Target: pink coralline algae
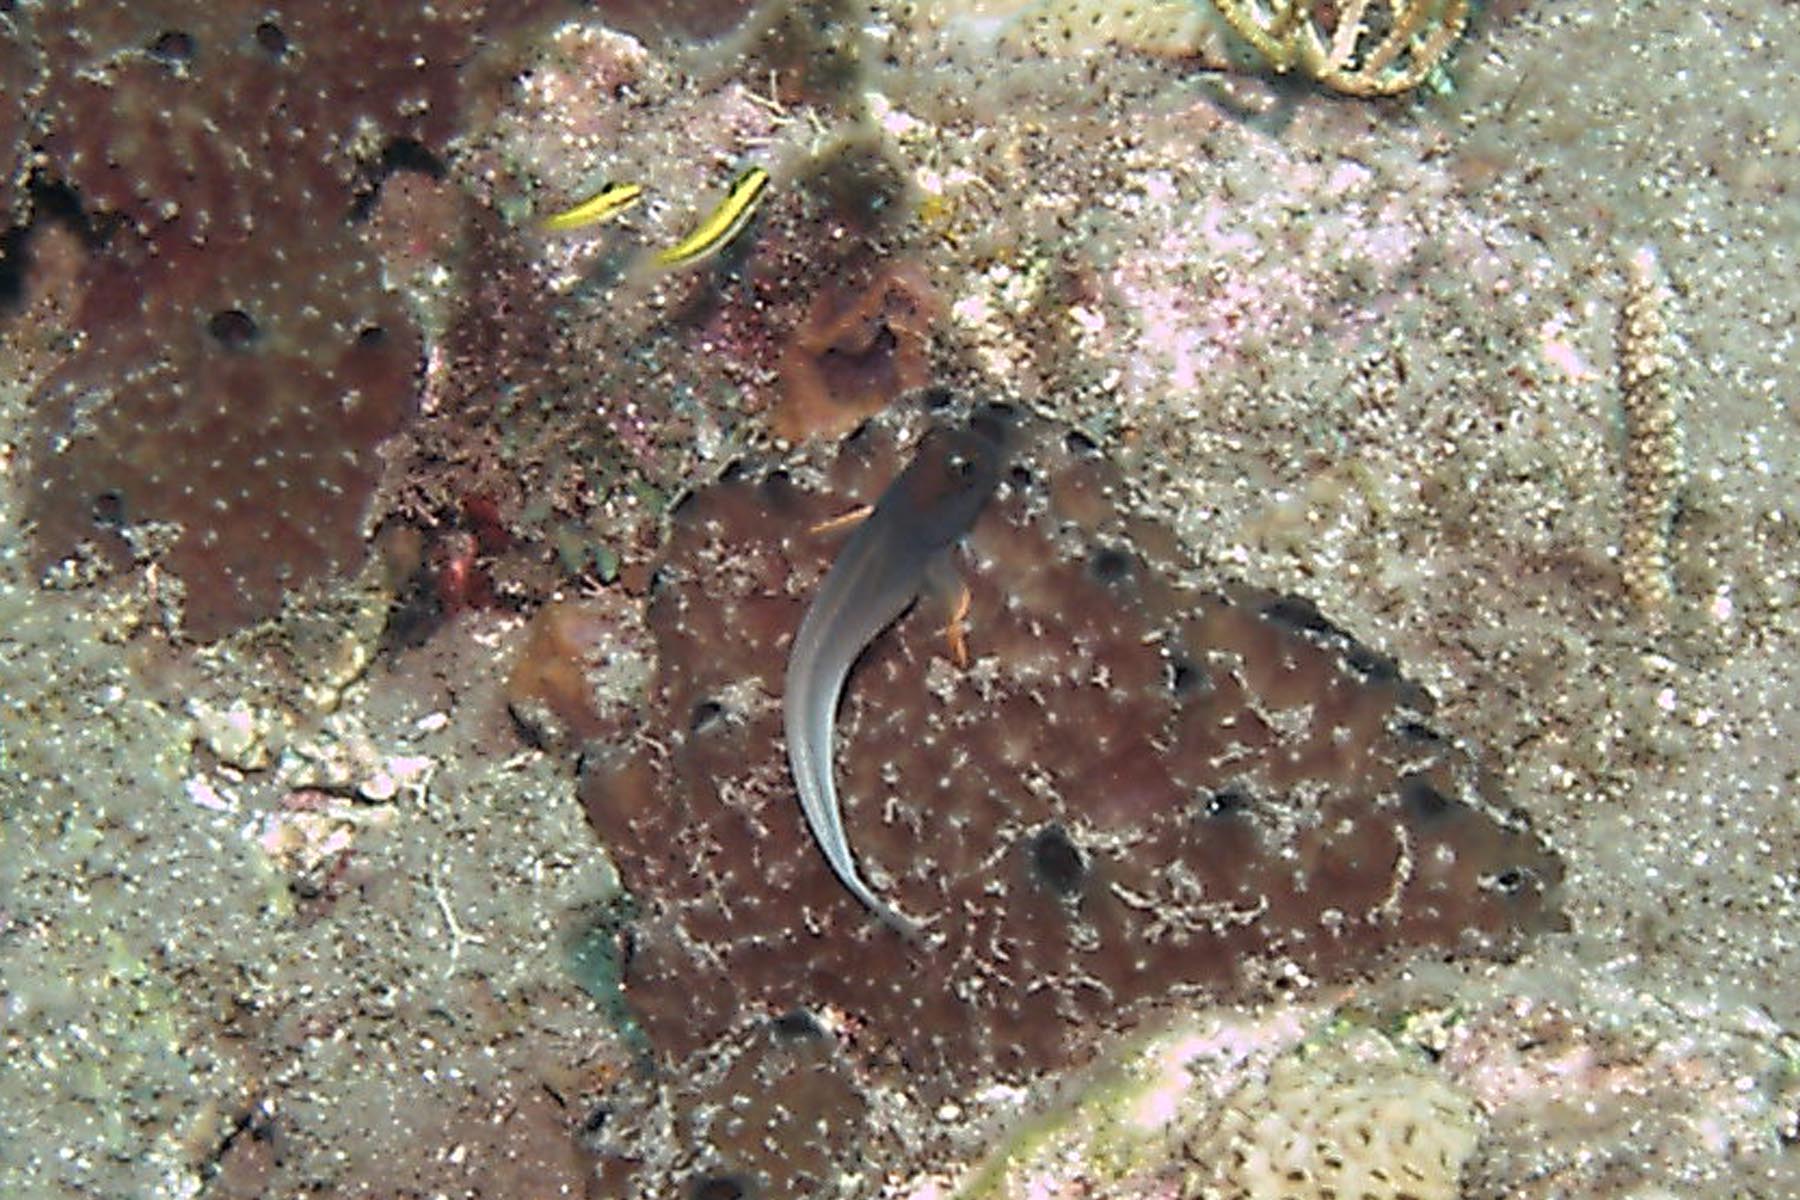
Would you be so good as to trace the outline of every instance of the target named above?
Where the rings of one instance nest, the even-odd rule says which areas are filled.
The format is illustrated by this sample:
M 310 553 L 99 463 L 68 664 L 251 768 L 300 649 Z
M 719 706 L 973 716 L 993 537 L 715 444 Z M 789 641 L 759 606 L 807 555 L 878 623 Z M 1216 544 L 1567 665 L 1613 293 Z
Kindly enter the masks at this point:
M 580 791 L 592 825 L 615 859 L 632 904 L 620 930 L 623 994 L 659 1069 L 603 1104 L 593 1139 L 603 1185 L 643 1194 L 812 1195 L 860 1170 L 937 1162 L 953 1150 L 932 1112 L 991 1083 L 1027 1083 L 1092 1056 L 1104 1032 L 1128 1028 L 1181 999 L 1253 997 L 1355 978 L 1411 953 L 1510 955 L 1534 932 L 1559 925 L 1560 864 L 1469 753 L 1430 724 L 1430 697 L 1304 601 L 1234 584 L 1204 589 L 1181 581 L 1192 568 L 1167 528 L 1129 513 L 1122 479 L 1084 436 L 1018 416 L 1003 484 L 969 536 L 958 564 L 970 591 L 968 669 L 954 668 L 944 648 L 941 616 L 924 605 L 875 640 L 849 679 L 834 756 L 849 842 L 876 891 L 930 926 L 916 947 L 871 916 L 832 875 L 800 816 L 781 741 L 780 691 L 788 642 L 843 536 L 817 527 L 876 497 L 902 465 L 921 419 L 915 415 L 858 430 L 826 467 L 735 473 L 679 505 L 648 616 L 658 655 L 644 725 L 621 745 L 589 750 Z M 883 1119 L 861 1119 L 878 1095 Z
M 447 13 L 316 3 L 269 4 L 49 3 L 13 13 L 20 39 L 46 65 L 32 113 L 40 181 L 68 189 L 93 227 L 97 246 L 74 323 L 80 347 L 33 401 L 30 506 L 41 566 L 95 555 L 119 563 L 151 544 L 133 532 L 163 526 L 165 562 L 184 587 L 186 631 L 210 639 L 272 613 L 303 584 L 342 573 L 361 558 L 361 527 L 381 467 L 374 448 L 400 428 L 415 405 L 421 342 L 408 311 L 382 283 L 379 263 L 353 219 L 358 196 L 377 186 L 388 162 L 439 152 L 456 129 L 464 67 L 496 23 L 476 4 Z M 507 10 L 509 23 L 536 6 Z

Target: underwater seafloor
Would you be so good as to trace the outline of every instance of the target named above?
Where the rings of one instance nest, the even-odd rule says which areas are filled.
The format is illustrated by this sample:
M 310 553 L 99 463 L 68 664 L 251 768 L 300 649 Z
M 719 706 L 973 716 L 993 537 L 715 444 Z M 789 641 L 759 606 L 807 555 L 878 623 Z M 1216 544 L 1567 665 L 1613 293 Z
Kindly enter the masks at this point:
M 1495 0 L 1419 88 L 1392 99 L 1278 75 L 1198 4 L 0 4 L 0 1194 L 19 1196 L 1800 1197 L 1800 6 Z M 627 902 L 596 817 L 626 804 L 592 773 L 619 746 L 641 755 L 654 803 L 687 804 L 663 763 L 712 731 L 767 728 L 783 660 L 708 609 L 781 554 L 782 511 L 720 510 L 777 551 L 692 550 L 674 574 L 664 542 L 731 463 L 784 464 L 822 513 L 836 439 L 930 384 L 1034 414 L 1051 436 L 1042 482 L 1060 501 L 1089 453 L 1118 477 L 1069 501 L 1119 544 L 1101 585 L 1147 561 L 1181 563 L 1190 588 L 1247 584 L 1318 605 L 1285 609 L 1291 647 L 1342 629 L 1433 697 L 1432 738 L 1467 747 L 1562 865 L 1545 918 L 1505 943 L 1295 966 L 1285 952 L 1208 987 L 1140 980 L 1147 999 L 1036 1046 L 1040 1030 L 993 1027 L 959 1088 L 896 1068 L 883 1030 L 828 1000 L 836 977 L 754 915 L 789 920 L 780 885 L 743 870 L 757 839 L 610 849 L 653 881 Z M 898 677 L 916 647 L 937 696 L 983 704 L 983 588 L 1029 579 L 1051 617 L 1103 621 L 1053 539 L 1002 542 L 977 528 L 967 681 L 906 618 L 878 652 Z M 1133 835 L 1082 843 L 1081 798 L 1031 842 L 1049 900 L 1099 910 L 1088 871 L 1132 869 Z M 748 225 L 717 253 L 659 268 L 653 258 L 753 162 L 771 181 Z M 1110 670 L 1088 640 L 1035 648 L 1042 687 L 1095 683 L 1056 710 L 1099 754 Z M 818 872 L 766 738 L 733 743 L 768 836 Z M 673 669 L 700 672 L 761 652 L 702 712 L 649 702 Z M 645 198 L 614 222 L 546 232 L 545 218 L 615 181 L 642 182 Z M 696 1019 L 716 1016 L 708 963 L 745 1015 L 696 1050 L 659 1044 L 687 993 Z M 1115 889 L 1167 962 L 1176 901 Z M 843 904 L 820 933 L 912 970 Z M 991 1018 L 973 985 L 906 1033 Z M 950 806 L 945 825 L 974 837 L 1009 830 L 1006 815 Z M 879 680 L 858 676 L 845 707 L 851 758 Z M 672 586 L 713 641 L 645 609 Z M 684 942 L 630 932 L 680 909 Z M 883 861 L 914 897 L 937 868 Z M 794 988 L 822 999 L 810 1017 L 771 1006 Z M 755 1020 L 802 1046 L 751 1050 Z

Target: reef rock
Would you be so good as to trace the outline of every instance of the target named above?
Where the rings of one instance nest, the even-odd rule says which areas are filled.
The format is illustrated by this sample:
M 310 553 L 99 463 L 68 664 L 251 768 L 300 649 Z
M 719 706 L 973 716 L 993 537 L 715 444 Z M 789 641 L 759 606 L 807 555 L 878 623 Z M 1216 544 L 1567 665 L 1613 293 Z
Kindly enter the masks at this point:
M 829 463 L 732 474 L 679 505 L 648 613 L 658 655 L 643 726 L 622 745 L 589 749 L 580 792 L 593 828 L 615 858 L 631 902 L 619 930 L 623 995 L 650 1048 L 648 1072 L 610 1098 L 592 1122 L 603 1187 L 659 1195 L 866 1195 L 874 1168 L 918 1167 L 964 1149 L 940 1112 L 992 1084 L 1026 1084 L 1091 1057 L 1105 1036 L 1186 999 L 1255 997 L 1359 977 L 1410 953 L 1511 955 L 1531 933 L 1556 925 L 1560 864 L 1465 749 L 1429 724 L 1430 697 L 1304 601 L 1234 584 L 1199 587 L 1168 529 L 1130 513 L 1123 481 L 1087 437 L 1015 414 L 1006 477 L 956 557 L 969 591 L 967 669 L 952 665 L 938 612 L 924 602 L 875 639 L 849 677 L 834 756 L 850 845 L 875 891 L 929 928 L 915 945 L 870 915 L 835 879 L 802 819 L 784 752 L 780 701 L 788 643 L 844 535 L 818 528 L 877 495 L 901 468 L 923 422 L 956 420 L 944 409 L 889 418 L 852 433 Z M 861 1106 L 834 1100 L 852 1081 Z

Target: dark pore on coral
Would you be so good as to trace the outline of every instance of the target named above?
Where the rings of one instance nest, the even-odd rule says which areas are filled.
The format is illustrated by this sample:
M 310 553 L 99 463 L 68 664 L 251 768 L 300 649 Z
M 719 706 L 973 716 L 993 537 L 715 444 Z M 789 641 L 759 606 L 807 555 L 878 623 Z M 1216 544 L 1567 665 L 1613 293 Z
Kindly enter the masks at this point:
M 1228 582 L 1204 589 L 1176 581 L 1194 570 L 1167 528 L 1124 509 L 1124 483 L 1091 438 L 1021 416 L 1009 436 L 1014 465 L 955 560 L 969 591 L 967 668 L 953 665 L 938 608 L 924 604 L 876 638 L 850 676 L 834 757 L 848 840 L 877 891 L 927 928 L 915 946 L 873 917 L 834 877 L 803 822 L 783 751 L 779 690 L 790 639 L 843 538 L 830 521 L 876 498 L 908 459 L 923 426 L 957 416 L 913 409 L 778 471 L 739 470 L 679 506 L 648 614 L 657 660 L 642 728 L 586 758 L 580 798 L 638 908 L 621 948 L 623 998 L 653 1047 L 654 1077 L 623 1082 L 593 1147 L 605 1185 L 637 1195 L 671 1195 L 724 1178 L 765 1196 L 825 1195 L 835 1180 L 903 1154 L 914 1166 L 951 1153 L 936 1107 L 992 1083 L 1026 1083 L 1090 1058 L 1106 1031 L 1130 1028 L 1178 1001 L 1256 997 L 1364 976 L 1411 953 L 1512 955 L 1533 932 L 1557 926 L 1560 864 L 1463 748 L 1426 729 L 1430 699 L 1307 602 Z M 794 1012 L 817 1014 L 828 1038 L 783 1038 L 770 1031 Z M 883 1095 L 882 1121 L 864 1122 L 855 1097 Z

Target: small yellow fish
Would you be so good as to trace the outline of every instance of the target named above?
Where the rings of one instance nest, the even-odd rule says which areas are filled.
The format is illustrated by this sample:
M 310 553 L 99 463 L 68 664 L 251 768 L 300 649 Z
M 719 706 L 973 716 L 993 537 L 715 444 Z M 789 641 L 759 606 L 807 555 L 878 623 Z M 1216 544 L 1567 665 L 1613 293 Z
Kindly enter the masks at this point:
M 637 202 L 642 197 L 643 189 L 639 184 L 608 182 L 596 194 L 566 210 L 546 218 L 542 223 L 544 228 L 551 231 L 566 231 L 615 218 Z
M 748 223 L 769 182 L 769 171 L 759 166 L 749 168 L 734 180 L 724 200 L 678 243 L 658 253 L 657 261 L 666 266 L 684 265 L 695 262 L 722 248 L 739 235 Z

